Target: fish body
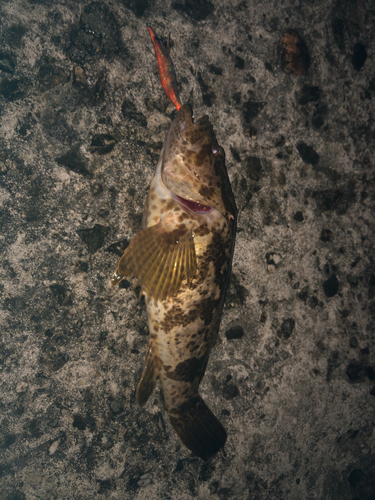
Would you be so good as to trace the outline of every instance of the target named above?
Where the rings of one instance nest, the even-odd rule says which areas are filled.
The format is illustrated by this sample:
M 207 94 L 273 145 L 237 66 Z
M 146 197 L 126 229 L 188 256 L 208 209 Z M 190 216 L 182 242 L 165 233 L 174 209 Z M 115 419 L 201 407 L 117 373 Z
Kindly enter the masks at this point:
M 205 371 L 210 351 L 217 338 L 233 254 L 236 222 L 236 208 L 224 162 L 224 152 L 218 145 L 207 115 L 193 123 L 191 111 L 188 105 L 183 105 L 170 127 L 148 195 L 144 211 L 142 231 L 135 236 L 121 258 L 112 279 L 114 285 L 126 276 L 136 276 L 146 298 L 150 335 L 143 374 L 137 389 L 137 400 L 140 405 L 145 404 L 159 378 L 167 412 L 173 427 L 184 444 L 204 461 L 224 446 L 227 435 L 224 428 L 199 395 L 199 386 Z
M 148 28 L 153 44 L 155 53 L 154 55 L 158 62 L 159 77 L 163 88 L 165 92 L 178 111 L 181 107 L 178 93 L 177 82 L 173 63 L 170 54 L 170 35 L 168 38 L 167 48 L 165 48 L 163 44 L 155 34 L 151 27 Z

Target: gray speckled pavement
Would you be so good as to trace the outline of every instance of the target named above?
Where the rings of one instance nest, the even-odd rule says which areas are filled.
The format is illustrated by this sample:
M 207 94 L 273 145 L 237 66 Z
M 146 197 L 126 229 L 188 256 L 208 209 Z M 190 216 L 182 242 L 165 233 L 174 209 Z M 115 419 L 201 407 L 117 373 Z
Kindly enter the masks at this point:
M 372 0 L 262 2 L 215 0 L 138 1 L 2 0 L 0 4 L 0 247 L 1 274 L 0 349 L 0 498 L 5 500 L 168 499 L 308 500 L 373 500 L 375 496 L 375 341 L 374 184 L 375 20 Z M 158 389 L 144 409 L 136 406 L 134 394 L 142 369 L 148 330 L 144 303 L 139 303 L 130 282 L 112 290 L 109 279 L 124 248 L 140 227 L 144 200 L 173 111 L 162 90 L 147 28 L 148 22 L 164 38 L 171 31 L 172 53 L 183 101 L 191 103 L 196 117 L 208 113 L 218 140 L 226 152 L 226 163 L 239 211 L 238 229 L 232 276 L 221 325 L 219 344 L 213 349 L 200 392 L 229 431 L 225 452 L 205 463 L 181 446 L 166 417 Z M 304 75 L 287 74 L 278 47 L 284 32 L 297 30 L 309 52 Z

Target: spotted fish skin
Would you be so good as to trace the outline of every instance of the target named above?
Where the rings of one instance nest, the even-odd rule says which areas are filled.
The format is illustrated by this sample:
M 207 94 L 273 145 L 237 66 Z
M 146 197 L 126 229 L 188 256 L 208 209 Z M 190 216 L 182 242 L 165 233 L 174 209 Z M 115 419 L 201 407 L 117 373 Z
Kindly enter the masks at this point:
M 224 152 L 218 145 L 208 118 L 204 117 L 193 124 L 190 107 L 184 104 L 178 113 L 169 130 L 146 201 L 143 220 L 143 229 L 132 241 L 122 257 L 112 279 L 113 285 L 126 276 L 137 276 L 146 300 L 150 334 L 144 371 L 137 390 L 137 400 L 140 405 L 145 404 L 159 378 L 164 397 L 165 407 L 173 427 L 184 444 L 204 461 L 224 446 L 227 435 L 224 428 L 199 395 L 199 386 L 205 371 L 210 351 L 217 338 L 233 254 L 236 222 L 236 208 L 224 162 Z

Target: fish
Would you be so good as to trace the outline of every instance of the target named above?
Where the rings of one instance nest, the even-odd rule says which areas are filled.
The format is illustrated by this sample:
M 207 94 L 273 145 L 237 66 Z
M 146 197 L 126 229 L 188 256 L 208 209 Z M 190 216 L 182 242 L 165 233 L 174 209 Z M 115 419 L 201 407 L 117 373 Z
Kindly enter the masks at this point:
M 159 38 L 156 35 L 150 26 L 148 28 L 154 48 L 154 56 L 157 60 L 160 80 L 163 88 L 166 94 L 179 112 L 181 105 L 178 90 L 177 82 L 173 63 L 170 54 L 170 35 L 168 35 L 167 49 L 163 44 Z
M 112 277 L 113 286 L 126 277 L 137 277 L 137 284 L 145 297 L 150 335 L 147 345 L 144 370 L 137 388 L 136 398 L 140 407 L 146 404 L 159 378 L 166 410 L 171 424 L 183 444 L 197 456 L 206 460 L 223 448 L 227 438 L 227 431 L 199 395 L 199 386 L 205 372 L 210 352 L 217 338 L 230 273 L 234 247 L 237 211 L 225 164 L 224 149 L 219 146 L 207 114 L 194 122 L 190 106 L 184 103 L 179 110 L 168 131 L 145 204 L 141 231 L 133 238 L 122 256 Z

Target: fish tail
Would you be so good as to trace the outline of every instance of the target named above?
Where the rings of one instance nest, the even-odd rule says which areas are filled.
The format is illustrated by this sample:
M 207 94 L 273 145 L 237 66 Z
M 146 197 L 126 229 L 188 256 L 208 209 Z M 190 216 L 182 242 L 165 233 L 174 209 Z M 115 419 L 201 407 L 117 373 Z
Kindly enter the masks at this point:
M 211 411 L 200 396 L 198 396 L 180 406 L 179 408 L 168 411 L 169 415 L 170 421 L 175 431 L 185 446 L 201 459 L 206 460 L 224 447 L 227 438 L 227 434 L 225 428 Z

